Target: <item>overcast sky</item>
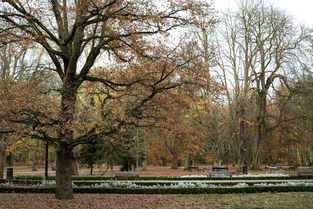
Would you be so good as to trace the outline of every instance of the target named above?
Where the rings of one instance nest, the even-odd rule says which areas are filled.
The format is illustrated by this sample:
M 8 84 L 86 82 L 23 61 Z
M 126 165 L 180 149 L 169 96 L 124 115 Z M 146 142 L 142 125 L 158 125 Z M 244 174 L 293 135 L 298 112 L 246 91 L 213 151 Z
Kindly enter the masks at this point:
M 264 0 L 268 2 L 269 2 L 275 6 L 285 9 L 287 13 L 295 18 L 295 21 L 297 21 L 302 24 L 305 24 L 309 26 L 313 26 L 313 0 Z M 215 0 L 215 5 L 216 9 L 223 12 L 224 11 L 228 8 L 232 11 L 237 7 L 237 3 L 236 5 L 237 0 Z

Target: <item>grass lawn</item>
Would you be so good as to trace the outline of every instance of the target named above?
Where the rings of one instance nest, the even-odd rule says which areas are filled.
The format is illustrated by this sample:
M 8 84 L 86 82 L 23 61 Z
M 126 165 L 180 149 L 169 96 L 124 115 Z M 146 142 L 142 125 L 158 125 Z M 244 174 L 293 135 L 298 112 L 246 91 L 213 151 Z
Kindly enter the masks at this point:
M 254 194 L 228 194 L 224 195 L 212 194 L 189 195 L 177 197 L 179 201 L 187 204 L 191 204 L 198 203 L 200 207 L 206 205 L 210 208 L 223 208 L 246 209 L 306 209 L 313 208 L 313 193 L 258 193 Z
M 258 194 L 231 194 L 221 195 L 211 194 L 207 195 L 203 194 L 199 195 L 132 195 L 110 194 L 76 194 L 74 200 L 55 200 L 53 194 L 0 194 L 0 209 L 56 209 L 98 209 L 102 208 L 109 209 L 139 209 L 143 208 L 152 209 L 177 209 L 181 208 L 214 209 L 228 208 L 235 209 L 287 209 L 313 209 L 313 193 L 262 193 Z

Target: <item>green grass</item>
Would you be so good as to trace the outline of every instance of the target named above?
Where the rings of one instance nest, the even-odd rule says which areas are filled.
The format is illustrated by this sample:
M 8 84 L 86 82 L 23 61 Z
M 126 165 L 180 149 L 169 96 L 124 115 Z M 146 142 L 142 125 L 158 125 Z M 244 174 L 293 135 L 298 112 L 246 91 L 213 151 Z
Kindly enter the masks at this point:
M 191 204 L 197 204 L 201 208 L 208 205 L 208 208 L 214 208 L 218 209 L 220 208 L 243 209 L 313 209 L 313 192 L 300 192 L 298 193 L 266 193 L 244 194 L 206 194 L 188 195 L 178 196 L 177 199 L 179 202 Z

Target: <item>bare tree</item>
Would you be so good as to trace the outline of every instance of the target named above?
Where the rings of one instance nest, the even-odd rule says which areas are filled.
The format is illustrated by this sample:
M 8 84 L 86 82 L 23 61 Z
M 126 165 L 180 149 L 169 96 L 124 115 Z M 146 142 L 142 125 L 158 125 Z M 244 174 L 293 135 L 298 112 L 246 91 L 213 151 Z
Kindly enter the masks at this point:
M 307 37 L 307 31 L 302 27 L 297 27 L 292 23 L 291 18 L 281 11 L 271 6 L 266 5 L 263 1 L 242 1 L 239 6 L 239 11 L 233 14 L 229 14 L 225 19 L 224 30 L 224 38 L 222 56 L 222 62 L 220 62 L 220 66 L 223 72 L 224 84 L 234 83 L 233 87 L 234 91 L 227 93 L 229 102 L 234 105 L 232 114 L 234 124 L 233 126 L 238 146 L 238 159 L 243 158 L 247 160 L 239 160 L 239 162 L 249 163 L 251 167 L 258 168 L 261 162 L 261 153 L 264 142 L 267 140 L 268 134 L 276 125 L 272 127 L 267 123 L 272 116 L 268 112 L 268 101 L 272 92 L 279 79 L 284 85 L 288 86 L 286 74 L 288 71 L 288 63 L 298 62 L 298 55 L 296 52 Z M 248 140 L 246 132 L 249 123 L 256 135 Z M 249 150 L 249 155 L 241 156 L 242 150 Z M 248 109 L 250 113 L 250 120 L 247 114 Z M 233 76 L 229 81 L 226 77 Z M 252 148 L 247 149 L 247 145 Z M 248 108 L 250 102 L 250 111 Z

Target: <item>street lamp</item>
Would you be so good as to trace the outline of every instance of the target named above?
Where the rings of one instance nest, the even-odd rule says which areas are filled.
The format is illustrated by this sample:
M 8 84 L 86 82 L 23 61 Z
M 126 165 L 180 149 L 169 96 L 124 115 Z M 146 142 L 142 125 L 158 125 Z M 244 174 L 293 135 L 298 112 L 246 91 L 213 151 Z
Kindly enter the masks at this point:
M 48 151 L 49 145 L 48 144 L 48 140 L 46 141 L 45 150 L 45 171 L 44 176 L 45 180 L 48 180 L 48 159 L 49 155 Z

